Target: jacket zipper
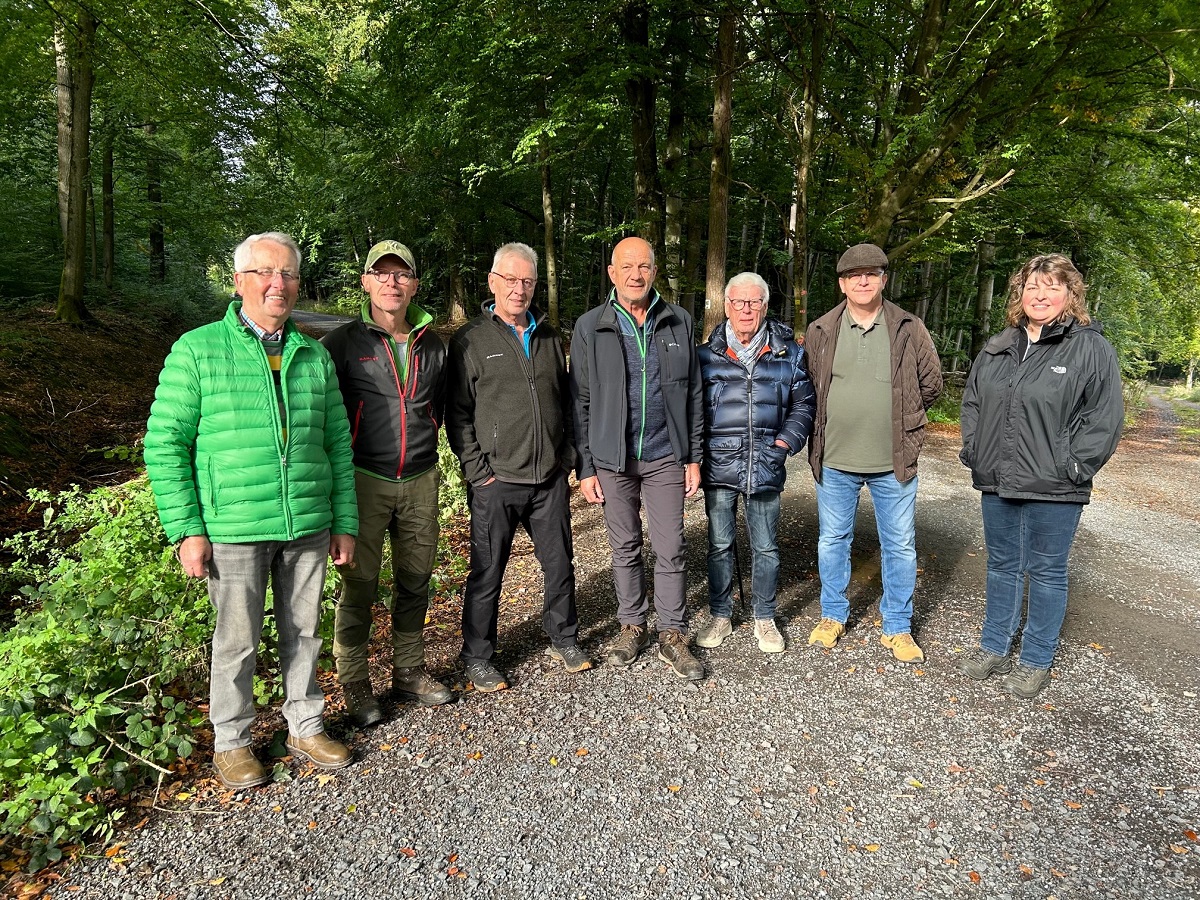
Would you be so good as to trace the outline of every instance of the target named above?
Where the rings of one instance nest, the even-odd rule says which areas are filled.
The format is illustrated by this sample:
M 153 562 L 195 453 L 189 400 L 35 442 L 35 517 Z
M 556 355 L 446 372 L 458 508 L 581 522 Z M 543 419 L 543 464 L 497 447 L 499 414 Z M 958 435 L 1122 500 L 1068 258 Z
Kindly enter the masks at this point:
M 394 382 L 399 396 L 400 420 L 400 453 L 395 477 L 399 479 L 405 462 L 407 433 L 406 424 L 405 391 L 400 381 L 395 356 L 392 351 L 391 346 L 386 335 L 381 335 L 380 338 L 392 366 Z

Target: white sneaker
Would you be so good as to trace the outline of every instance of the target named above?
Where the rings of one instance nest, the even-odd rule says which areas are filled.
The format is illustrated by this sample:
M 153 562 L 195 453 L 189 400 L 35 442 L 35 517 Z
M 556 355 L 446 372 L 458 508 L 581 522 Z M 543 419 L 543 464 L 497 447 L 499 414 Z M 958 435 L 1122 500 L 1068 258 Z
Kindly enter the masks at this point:
M 732 635 L 732 628 L 731 619 L 727 617 L 711 617 L 708 623 L 701 628 L 696 635 L 695 640 L 696 645 L 703 648 L 715 648 L 720 646 L 726 638 Z
M 784 638 L 778 629 L 774 619 L 767 619 L 755 620 L 754 633 L 760 650 L 765 653 L 778 653 L 785 651 L 785 643 Z

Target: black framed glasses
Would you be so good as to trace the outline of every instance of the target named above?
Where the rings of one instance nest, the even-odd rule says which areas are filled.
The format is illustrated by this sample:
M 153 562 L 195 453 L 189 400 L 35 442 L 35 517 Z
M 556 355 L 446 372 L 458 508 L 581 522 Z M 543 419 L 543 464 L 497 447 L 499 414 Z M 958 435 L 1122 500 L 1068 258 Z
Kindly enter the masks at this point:
M 729 299 L 728 301 L 735 310 L 742 310 L 748 308 L 752 310 L 758 310 L 766 305 L 766 301 L 760 298 L 755 299 Z
M 371 269 L 369 272 L 379 284 L 386 284 L 389 280 L 394 282 L 399 285 L 407 285 L 412 283 L 417 280 L 415 275 L 411 272 L 407 271 L 384 272 Z

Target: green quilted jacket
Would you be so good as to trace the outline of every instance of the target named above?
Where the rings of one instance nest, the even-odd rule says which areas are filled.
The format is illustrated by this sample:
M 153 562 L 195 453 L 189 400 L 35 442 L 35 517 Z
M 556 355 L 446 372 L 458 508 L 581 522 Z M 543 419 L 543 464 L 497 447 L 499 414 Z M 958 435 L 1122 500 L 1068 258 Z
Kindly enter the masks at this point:
M 286 324 L 281 371 L 287 431 L 286 447 L 273 378 L 260 340 L 239 319 L 240 300 L 232 302 L 223 320 L 192 330 L 177 340 L 164 365 L 148 422 L 144 458 L 160 518 L 170 542 L 201 534 L 220 544 L 296 539 L 330 529 L 332 534 L 358 534 L 351 445 L 347 419 L 332 361 L 323 346 Z

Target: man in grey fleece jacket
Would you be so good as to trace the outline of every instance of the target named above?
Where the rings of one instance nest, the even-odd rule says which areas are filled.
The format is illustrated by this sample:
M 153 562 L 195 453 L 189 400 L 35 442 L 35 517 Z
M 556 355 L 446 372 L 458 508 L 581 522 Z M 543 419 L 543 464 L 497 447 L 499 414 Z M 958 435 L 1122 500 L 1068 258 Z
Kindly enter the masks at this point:
M 471 524 L 470 572 L 464 589 L 462 658 L 467 677 L 480 692 L 508 688 L 507 677 L 491 662 L 497 646 L 498 605 L 504 575 L 517 525 L 523 525 L 531 538 L 546 581 L 542 625 L 552 644 L 546 652 L 573 673 L 589 669 L 593 664 L 578 644 L 573 549 L 570 523 L 568 474 L 574 463 L 570 393 L 564 352 L 557 330 L 531 304 L 537 281 L 537 255 L 528 245 L 509 242 L 496 251 L 488 283 L 494 299 L 484 304 L 481 314 L 459 329 L 450 341 L 446 427 L 449 443 L 460 461 L 468 489 Z

